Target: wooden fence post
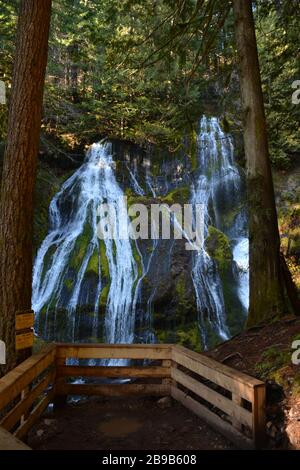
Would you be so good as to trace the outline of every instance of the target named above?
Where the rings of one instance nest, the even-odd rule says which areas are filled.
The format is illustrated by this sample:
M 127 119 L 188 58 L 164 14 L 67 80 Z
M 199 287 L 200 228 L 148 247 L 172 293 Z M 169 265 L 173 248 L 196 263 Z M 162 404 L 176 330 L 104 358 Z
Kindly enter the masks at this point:
M 57 391 L 59 391 L 60 385 L 63 385 L 65 381 L 65 378 L 58 375 L 58 368 L 62 366 L 66 365 L 66 358 L 56 357 L 55 362 L 56 371 L 55 376 L 55 386 L 54 399 L 53 403 L 54 409 L 57 409 L 62 407 L 66 405 L 67 401 L 67 396 L 65 395 L 61 395 L 57 394 Z
M 162 380 L 162 384 L 165 385 L 169 386 L 169 388 L 171 388 L 172 380 L 171 378 L 163 378 Z M 167 368 L 170 369 L 171 367 L 171 360 L 162 360 L 162 366 Z M 170 391 L 169 389 L 169 393 L 170 395 Z
M 266 443 L 265 412 L 265 388 L 264 384 L 262 385 L 258 385 L 254 387 L 254 391 L 253 410 L 252 409 L 253 417 L 253 434 L 254 444 L 256 449 L 260 449 L 264 447 Z

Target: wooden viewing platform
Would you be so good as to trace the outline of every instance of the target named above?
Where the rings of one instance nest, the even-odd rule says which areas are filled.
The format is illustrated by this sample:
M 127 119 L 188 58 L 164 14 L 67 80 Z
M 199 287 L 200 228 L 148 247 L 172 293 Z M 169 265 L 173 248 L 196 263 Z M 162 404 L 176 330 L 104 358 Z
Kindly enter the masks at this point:
M 43 352 L 34 355 L 19 365 L 0 380 L 0 449 L 22 449 L 26 445 L 19 441 L 25 438 L 31 428 L 52 401 L 57 405 L 63 403 L 69 395 L 123 396 L 127 395 L 144 396 L 171 396 L 197 415 L 241 448 L 262 448 L 265 443 L 265 384 L 255 378 L 233 369 L 210 358 L 203 354 L 199 354 L 177 345 L 160 344 L 142 345 L 74 344 L 52 344 Z M 87 359 L 129 359 L 130 366 L 109 366 L 85 365 Z M 86 379 L 85 383 L 72 383 L 78 377 Z M 74 359 L 79 360 L 79 365 L 71 365 Z M 129 381 L 119 380 L 103 380 L 106 378 L 113 379 L 126 379 Z

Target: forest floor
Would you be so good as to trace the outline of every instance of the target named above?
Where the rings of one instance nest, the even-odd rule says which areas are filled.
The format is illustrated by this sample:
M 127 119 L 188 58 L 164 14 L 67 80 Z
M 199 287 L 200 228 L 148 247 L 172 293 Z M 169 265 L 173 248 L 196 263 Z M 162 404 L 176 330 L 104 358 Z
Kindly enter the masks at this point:
M 289 316 L 279 321 L 273 322 L 246 330 L 230 340 L 222 344 L 207 354 L 217 360 L 229 366 L 266 381 L 267 385 L 267 433 L 270 439 L 270 447 L 300 449 L 300 365 L 292 364 L 292 355 L 295 351 L 292 347 L 293 342 L 300 339 L 300 317 Z M 300 353 L 297 353 L 298 358 L 300 358 Z
M 29 446 L 36 450 L 156 450 L 219 450 L 234 449 L 233 445 L 223 437 L 214 431 L 206 424 L 180 404 L 169 398 L 161 400 L 151 398 L 115 398 L 103 399 L 96 398 L 74 403 L 70 403 L 64 407 L 44 415 L 40 421 L 30 432 L 28 439 Z

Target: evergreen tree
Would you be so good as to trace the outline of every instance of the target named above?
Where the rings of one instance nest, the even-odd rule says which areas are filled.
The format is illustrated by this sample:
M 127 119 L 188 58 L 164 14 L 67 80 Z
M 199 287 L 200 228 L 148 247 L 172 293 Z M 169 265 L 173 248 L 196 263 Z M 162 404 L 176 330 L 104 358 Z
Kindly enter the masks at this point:
M 31 308 L 32 256 L 33 200 L 36 176 L 36 166 L 39 143 L 39 138 L 44 81 L 47 60 L 48 36 L 50 20 L 51 0 L 45 0 L 41 3 L 34 0 L 22 0 L 20 9 L 17 39 L 10 105 L 6 148 L 3 168 L 0 215 L 0 250 L 1 254 L 0 273 L 1 282 L 0 299 L 0 338 L 6 343 L 7 355 L 6 371 L 15 365 L 16 358 L 15 351 L 15 316 L 17 311 L 27 310 Z

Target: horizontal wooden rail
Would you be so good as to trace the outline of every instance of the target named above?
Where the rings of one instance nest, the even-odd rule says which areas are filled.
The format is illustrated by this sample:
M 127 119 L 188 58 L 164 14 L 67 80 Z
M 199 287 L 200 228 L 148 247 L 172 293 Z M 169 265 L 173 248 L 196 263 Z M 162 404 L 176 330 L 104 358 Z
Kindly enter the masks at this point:
M 35 422 L 53 399 L 54 395 L 55 369 L 55 362 L 56 345 L 51 345 L 43 352 L 32 356 L 19 365 L 0 380 L 0 426 L 6 430 L 12 432 L 18 439 L 24 437 Z
M 130 395 L 137 396 L 161 396 L 170 395 L 210 424 L 241 447 L 263 447 L 265 432 L 265 384 L 254 378 L 233 369 L 210 358 L 203 354 L 199 354 L 177 345 L 152 344 L 142 345 L 70 344 L 58 343 L 51 346 L 46 350 L 29 358 L 10 372 L 0 380 L 0 427 L 14 434 L 15 438 L 23 438 L 50 403 L 64 403 L 68 395 L 97 395 L 119 397 Z M 125 365 L 116 365 L 117 359 L 125 359 Z M 75 383 L 78 377 L 83 378 L 83 383 Z
M 172 349 L 173 365 L 171 371 L 173 382 L 171 389 L 171 395 L 177 400 L 208 422 L 241 447 L 258 448 L 264 446 L 265 436 L 265 384 L 257 379 L 229 367 L 210 358 L 205 355 L 196 353 L 180 346 L 174 345 Z
M 85 344 L 81 345 L 67 344 L 57 344 L 56 358 L 57 364 L 57 369 L 56 392 L 57 396 L 80 395 L 125 396 L 125 395 L 144 396 L 161 396 L 170 394 L 171 361 L 172 349 L 172 345 L 144 345 L 140 344 L 134 345 L 119 345 Z M 67 359 L 93 359 L 104 360 L 109 359 L 114 360 L 119 359 L 136 360 L 159 361 L 161 365 L 129 366 L 96 366 L 90 365 L 82 366 L 66 365 Z M 102 383 L 90 383 L 78 384 L 70 383 L 69 380 L 76 377 L 87 379 L 91 377 L 95 378 L 102 379 Z M 115 383 L 105 383 L 106 378 L 113 378 L 120 380 Z M 122 383 L 122 379 L 130 379 L 127 384 Z
M 134 367 L 118 366 L 109 366 L 111 367 L 103 366 L 58 366 L 57 371 L 57 377 L 77 377 L 120 378 L 162 378 L 171 377 L 171 372 L 170 367 L 152 366 L 138 366 Z
M 112 384 L 108 385 L 102 384 L 65 384 L 60 386 L 57 390 L 57 395 L 86 395 L 114 397 L 131 396 L 162 396 L 170 394 L 170 388 L 168 385 L 158 384 Z
M 0 379 L 0 410 L 15 398 L 48 367 L 54 363 L 56 347 L 51 345 L 46 351 L 32 356 L 11 371 L 6 375 Z
M 172 346 L 159 344 L 160 345 L 143 344 L 129 345 L 120 345 L 116 344 L 112 345 L 98 344 L 100 343 L 92 344 L 63 344 L 59 343 L 57 346 L 57 352 L 56 354 L 57 358 L 82 359 L 147 359 L 151 360 L 160 359 L 171 359 L 172 351 Z

